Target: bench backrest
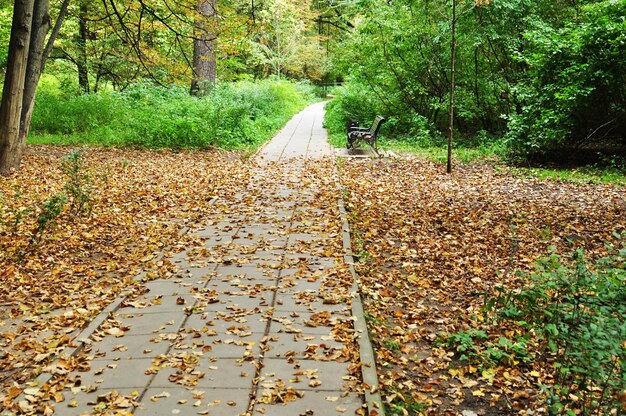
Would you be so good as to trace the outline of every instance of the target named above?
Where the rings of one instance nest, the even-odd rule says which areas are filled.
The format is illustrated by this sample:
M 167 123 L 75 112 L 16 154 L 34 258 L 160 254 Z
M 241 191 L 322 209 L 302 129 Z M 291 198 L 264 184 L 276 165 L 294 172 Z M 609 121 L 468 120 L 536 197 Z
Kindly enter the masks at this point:
M 371 133 L 372 131 L 372 136 L 376 137 L 381 126 L 386 120 L 386 119 L 381 116 L 376 116 L 376 117 L 370 129 Z

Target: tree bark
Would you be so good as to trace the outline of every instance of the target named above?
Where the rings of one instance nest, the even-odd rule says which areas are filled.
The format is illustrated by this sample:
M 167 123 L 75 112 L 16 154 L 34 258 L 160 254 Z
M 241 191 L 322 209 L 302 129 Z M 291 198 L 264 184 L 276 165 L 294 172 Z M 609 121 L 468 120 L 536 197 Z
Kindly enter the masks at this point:
M 63 22 L 66 16 L 70 0 L 65 0 L 62 4 L 54 26 L 45 47 L 42 58 L 41 68 L 41 72 L 43 72 L 47 60 L 53 48 L 55 40 L 58 36 Z
M 29 52 L 35 0 L 15 0 L 6 74 L 0 106 L 0 175 L 6 176 L 19 168 L 24 147 L 24 143 L 20 139 L 20 123 L 23 104 L 24 86 L 26 76 Z
M 196 27 L 196 34 L 194 38 L 193 65 L 193 75 L 191 83 L 191 94 L 196 96 L 201 95 L 207 91 L 216 81 L 216 54 L 214 48 L 215 35 L 212 33 L 207 24 L 210 19 L 214 18 L 215 12 L 215 0 L 198 0 L 197 11 L 199 15 Z
M 79 27 L 78 36 L 76 40 L 78 50 L 76 59 L 78 74 L 79 87 L 83 93 L 89 93 L 90 91 L 89 78 L 87 62 L 87 52 L 86 47 L 88 38 L 87 29 L 87 18 L 88 8 L 87 3 L 83 1 L 80 5 L 79 12 Z
M 457 12 L 456 8 L 457 4 L 457 0 L 452 0 L 452 9 L 451 32 L 451 49 L 450 72 L 450 86 L 449 109 L 449 128 L 447 160 L 447 168 L 446 170 L 449 175 L 452 171 L 452 153 L 454 117 L 455 69 L 456 39 Z
M 19 142 L 25 143 L 31 122 L 32 115 L 37 87 L 41 74 L 43 66 L 45 38 L 51 27 L 49 11 L 49 0 L 35 0 L 35 6 L 34 6 L 26 76 L 25 78 L 20 125 Z

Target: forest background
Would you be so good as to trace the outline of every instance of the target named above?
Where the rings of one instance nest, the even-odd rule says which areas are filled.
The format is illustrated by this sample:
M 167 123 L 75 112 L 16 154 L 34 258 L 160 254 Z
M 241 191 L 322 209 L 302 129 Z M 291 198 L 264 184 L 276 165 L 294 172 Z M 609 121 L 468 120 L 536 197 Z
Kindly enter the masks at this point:
M 33 120 L 33 141 L 52 134 L 62 136 L 43 140 L 80 141 L 154 146 L 245 146 L 256 142 L 256 130 L 240 125 L 242 112 L 224 121 L 241 138 L 221 138 L 215 120 L 210 127 L 195 116 L 208 110 L 193 111 L 200 101 L 183 98 L 185 88 L 197 95 L 214 94 L 214 102 L 246 102 L 236 90 L 259 80 L 292 79 L 315 89 L 319 96 L 331 90 L 335 98 L 330 105 L 327 124 L 339 145 L 348 119 L 369 122 L 377 113 L 389 119 L 382 132 L 396 146 L 441 148 L 450 129 L 450 92 L 455 91 L 453 122 L 456 147 L 478 149 L 478 154 L 497 154 L 515 161 L 557 160 L 561 162 L 623 165 L 625 116 L 624 1 L 547 1 L 501 0 L 477 2 L 455 1 L 383 1 L 281 0 L 250 1 L 218 1 L 52 2 L 50 16 L 55 20 L 67 7 L 64 20 L 45 67 Z M 7 0 L 0 2 L 0 67 L 5 73 L 13 5 Z M 139 128 L 144 115 L 146 97 L 160 102 L 156 115 L 184 113 L 184 117 L 164 117 L 149 131 Z M 453 53 L 455 80 L 450 79 Z M 172 93 L 175 100 L 163 99 Z M 240 108 L 252 119 L 256 116 Z

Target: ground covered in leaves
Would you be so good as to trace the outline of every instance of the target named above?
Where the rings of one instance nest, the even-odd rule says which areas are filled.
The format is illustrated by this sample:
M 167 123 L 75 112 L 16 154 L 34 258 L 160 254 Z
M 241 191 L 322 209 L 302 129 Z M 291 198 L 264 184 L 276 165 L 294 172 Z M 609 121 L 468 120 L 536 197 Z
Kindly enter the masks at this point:
M 30 146 L 19 173 L 0 181 L 0 403 L 19 394 L 25 383 L 73 344 L 73 338 L 81 329 L 123 291 L 137 288 L 135 280 L 170 276 L 173 268 L 167 260 L 167 253 L 184 244 L 186 230 L 198 220 L 212 213 L 215 199 L 228 200 L 248 182 L 248 175 L 238 154 L 213 151 L 187 153 L 136 151 L 92 148 L 76 153 L 76 149 L 48 146 Z
M 515 345 L 497 345 L 499 334 L 514 340 L 518 326 L 494 327 L 492 318 L 482 307 L 501 285 L 513 292 L 528 283 L 515 270 L 528 270 L 553 245 L 563 254 L 583 245 L 590 257 L 604 254 L 604 243 L 626 228 L 625 188 L 602 185 L 581 185 L 517 177 L 505 169 L 483 164 L 461 165 L 453 175 L 445 175 L 440 165 L 418 160 L 346 160 L 340 167 L 361 287 L 365 299 L 367 319 L 373 339 L 383 395 L 391 414 L 457 415 L 542 414 L 548 409 L 540 385 L 551 384 L 551 359 L 526 351 L 528 360 L 515 360 Z M 78 155 L 69 148 L 30 146 L 20 173 L 0 180 L 0 403 L 8 403 L 28 387 L 27 382 L 72 346 L 79 331 L 123 291 L 141 291 L 136 281 L 173 276 L 176 268 L 167 260 L 193 243 L 186 231 L 225 206 L 246 190 L 252 174 L 238 154 L 214 152 L 154 152 L 89 148 Z M 511 359 L 478 362 L 461 360 L 459 345 L 473 349 L 475 339 L 458 339 L 454 345 L 447 341 L 456 333 L 483 330 L 490 335 L 473 352 L 483 354 L 488 344 Z M 334 188 L 329 185 L 315 197 L 320 210 L 328 209 L 334 198 Z M 326 257 L 341 255 L 335 238 L 323 248 Z M 295 221 L 306 231 L 316 222 L 304 217 Z
M 548 410 L 539 384 L 551 384 L 551 362 L 534 355 L 529 361 L 503 360 L 498 364 L 461 361 L 458 343 L 452 347 L 444 342 L 452 334 L 489 327 L 489 331 L 507 335 L 508 328 L 494 328 L 483 308 L 485 300 L 495 294 L 495 288 L 501 285 L 514 292 L 527 282 L 515 270 L 530 270 L 535 260 L 545 254 L 549 246 L 556 246 L 559 252 L 568 253 L 576 246 L 584 246 L 589 256 L 600 254 L 613 232 L 622 232 L 626 226 L 626 193 L 623 187 L 574 184 L 517 177 L 504 168 L 481 164 L 459 166 L 453 175 L 446 175 L 441 165 L 419 160 L 352 160 L 341 164 L 341 174 L 358 262 L 357 269 L 366 303 L 366 316 L 373 339 L 384 397 L 392 414 L 422 414 L 443 415 L 470 414 L 543 414 Z M 497 351 L 510 353 L 514 345 L 497 346 L 498 336 L 490 335 Z M 474 340 L 469 338 L 462 347 L 470 348 Z

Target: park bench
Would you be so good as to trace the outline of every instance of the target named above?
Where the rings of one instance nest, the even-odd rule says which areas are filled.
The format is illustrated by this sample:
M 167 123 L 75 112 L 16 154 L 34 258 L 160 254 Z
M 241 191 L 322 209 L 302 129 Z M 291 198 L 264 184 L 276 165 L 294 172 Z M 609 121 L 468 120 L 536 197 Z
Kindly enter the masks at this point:
M 386 120 L 381 116 L 376 116 L 370 128 L 363 128 L 359 127 L 359 123 L 357 121 L 351 120 L 348 125 L 348 137 L 347 146 L 350 150 L 356 148 L 360 142 L 364 142 L 372 148 L 376 154 L 378 154 L 377 143 L 377 137 L 381 126 Z

